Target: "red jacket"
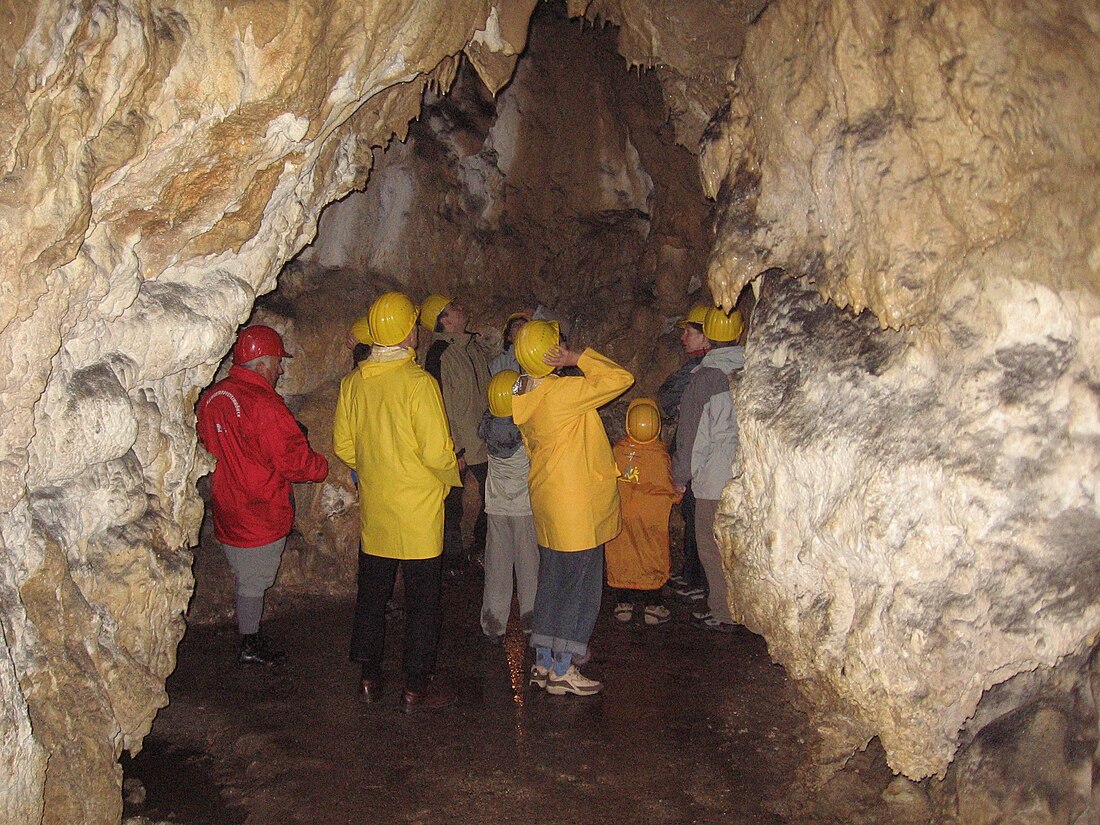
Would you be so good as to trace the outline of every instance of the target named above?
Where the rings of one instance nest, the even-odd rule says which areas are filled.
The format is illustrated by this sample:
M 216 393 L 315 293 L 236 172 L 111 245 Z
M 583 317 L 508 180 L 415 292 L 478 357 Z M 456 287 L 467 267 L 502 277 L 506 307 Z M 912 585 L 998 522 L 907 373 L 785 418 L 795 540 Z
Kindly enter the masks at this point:
M 218 459 L 212 482 L 213 520 L 216 538 L 221 543 L 238 547 L 259 547 L 273 542 L 289 534 L 294 520 L 290 482 L 319 482 L 328 475 L 328 463 L 325 457 L 311 449 L 303 433 L 281 397 L 262 375 L 243 367 L 233 365 L 227 378 L 211 387 L 199 402 L 197 412 L 199 436 L 207 450 Z

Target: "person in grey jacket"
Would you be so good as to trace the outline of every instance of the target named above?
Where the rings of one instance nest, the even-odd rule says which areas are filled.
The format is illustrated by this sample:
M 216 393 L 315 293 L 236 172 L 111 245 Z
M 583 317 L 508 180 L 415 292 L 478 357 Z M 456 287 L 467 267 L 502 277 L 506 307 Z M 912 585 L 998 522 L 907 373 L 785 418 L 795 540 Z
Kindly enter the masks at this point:
M 731 633 L 735 627 L 729 608 L 728 589 L 714 530 L 715 519 L 724 485 L 732 478 L 732 467 L 738 444 L 738 427 L 729 378 L 744 368 L 744 347 L 736 345 L 743 332 L 742 318 L 738 311 L 727 314 L 718 308 L 711 308 L 704 320 L 703 331 L 713 347 L 703 358 L 682 397 L 673 466 L 673 479 L 681 491 L 690 484 L 696 499 L 696 534 L 699 556 L 705 571 L 709 587 L 708 610 L 694 613 L 693 617 L 705 628 Z

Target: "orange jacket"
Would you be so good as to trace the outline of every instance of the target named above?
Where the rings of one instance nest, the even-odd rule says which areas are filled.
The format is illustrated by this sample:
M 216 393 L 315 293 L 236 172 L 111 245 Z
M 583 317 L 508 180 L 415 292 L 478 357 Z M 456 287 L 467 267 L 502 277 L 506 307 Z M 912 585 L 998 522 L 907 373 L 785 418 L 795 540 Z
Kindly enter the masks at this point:
M 669 538 L 669 522 L 671 507 L 682 497 L 673 484 L 669 452 L 660 439 L 641 444 L 626 436 L 614 446 L 613 453 L 620 472 L 619 488 L 622 516 L 622 532 L 605 546 L 608 585 L 612 587 L 646 590 L 660 589 L 668 580 L 670 561 Z

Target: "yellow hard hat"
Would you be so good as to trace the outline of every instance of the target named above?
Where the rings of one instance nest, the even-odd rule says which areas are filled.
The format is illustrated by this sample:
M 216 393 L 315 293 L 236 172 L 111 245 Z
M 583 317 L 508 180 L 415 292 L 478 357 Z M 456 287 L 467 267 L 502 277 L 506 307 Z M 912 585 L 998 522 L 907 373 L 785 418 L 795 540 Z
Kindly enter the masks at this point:
M 350 334 L 359 344 L 370 345 L 374 343 L 370 330 L 370 322 L 369 315 L 364 315 L 355 321 L 350 328 Z
M 515 355 L 524 372 L 534 377 L 543 377 L 553 371 L 554 367 L 545 363 L 543 359 L 560 341 L 560 330 L 557 321 L 533 320 L 524 325 L 517 335 L 515 343 Z
M 703 333 L 709 340 L 717 342 L 728 342 L 735 341 L 741 334 L 743 327 L 742 317 L 739 311 L 735 310 L 728 314 L 719 307 L 710 307 L 703 322 Z
M 652 398 L 637 398 L 629 404 L 626 415 L 626 432 L 635 441 L 642 444 L 651 442 L 659 436 L 661 428 L 661 415 L 657 404 Z
M 689 323 L 702 325 L 706 315 L 710 308 L 709 305 L 702 304 L 693 306 L 687 315 L 675 325 L 682 330 Z
M 492 376 L 488 386 L 488 401 L 491 414 L 498 417 L 510 417 L 512 413 L 513 386 L 519 378 L 519 373 L 514 370 L 508 369 L 499 372 Z
M 420 320 L 422 325 L 430 331 L 434 331 L 440 315 L 446 306 L 452 302 L 452 298 L 438 294 L 431 294 L 421 303 L 420 314 Z
M 378 344 L 385 346 L 395 346 L 404 341 L 414 327 L 416 322 L 418 311 L 416 306 L 409 297 L 399 292 L 388 292 L 381 295 L 374 301 L 368 314 L 371 338 Z

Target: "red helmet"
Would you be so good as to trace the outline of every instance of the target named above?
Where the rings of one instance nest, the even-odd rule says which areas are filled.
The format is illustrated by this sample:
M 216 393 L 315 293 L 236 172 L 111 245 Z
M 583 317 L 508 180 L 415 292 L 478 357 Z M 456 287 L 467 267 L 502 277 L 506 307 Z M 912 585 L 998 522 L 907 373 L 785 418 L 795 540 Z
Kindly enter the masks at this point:
M 242 364 L 263 356 L 292 357 L 284 349 L 281 337 L 274 329 L 264 325 L 253 325 L 242 330 L 238 337 L 233 349 L 233 364 Z

